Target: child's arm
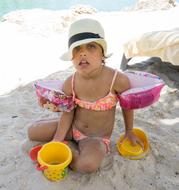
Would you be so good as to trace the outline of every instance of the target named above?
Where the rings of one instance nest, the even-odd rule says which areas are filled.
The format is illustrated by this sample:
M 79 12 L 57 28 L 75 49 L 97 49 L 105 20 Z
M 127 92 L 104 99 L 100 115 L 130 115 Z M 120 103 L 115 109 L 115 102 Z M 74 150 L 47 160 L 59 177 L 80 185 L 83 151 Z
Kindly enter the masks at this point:
M 136 145 L 137 143 L 141 145 L 143 148 L 143 144 L 142 142 L 133 132 L 133 126 L 134 116 L 134 112 L 135 111 L 131 110 L 122 109 L 123 116 L 124 120 L 125 128 L 125 133 L 124 137 L 122 141 L 127 138 L 128 139 L 130 140 L 133 145 Z
M 136 137 L 136 136 L 133 132 L 133 126 L 134 116 L 134 112 L 133 110 L 129 110 L 125 109 L 122 108 L 123 118 L 124 118 L 125 130 L 125 134 L 123 140 L 127 138 L 128 139 L 130 140 L 133 145 L 136 145 L 136 143 L 140 144 L 143 148 L 143 145 L 140 139 Z M 117 76 L 115 84 L 115 90 L 119 93 L 121 93 L 129 89 L 130 87 L 130 83 L 128 77 L 121 73 L 120 72 Z
M 64 141 L 67 134 L 72 124 L 74 114 L 74 110 L 70 111 L 72 112 L 63 112 L 60 118 L 59 117 L 59 121 L 57 129 L 53 139 L 53 141 Z
M 73 119 L 74 117 L 74 113 L 75 111 L 73 110 L 69 112 L 63 112 L 59 119 L 58 126 L 56 132 L 54 136 L 53 141 L 64 141 L 65 138 L 72 124 Z M 71 86 L 71 77 L 70 77 L 64 82 L 63 87 L 63 91 L 66 95 L 70 96 L 72 95 Z

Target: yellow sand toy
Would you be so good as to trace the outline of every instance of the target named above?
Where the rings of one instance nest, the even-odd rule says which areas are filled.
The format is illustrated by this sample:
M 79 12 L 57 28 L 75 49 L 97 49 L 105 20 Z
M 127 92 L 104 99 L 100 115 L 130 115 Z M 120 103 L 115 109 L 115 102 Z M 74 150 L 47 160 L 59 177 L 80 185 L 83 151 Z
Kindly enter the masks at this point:
M 144 148 L 144 149 L 138 144 L 134 146 L 131 143 L 128 139 L 126 139 L 121 143 L 120 143 L 123 138 L 124 138 L 124 134 L 122 134 L 117 142 L 117 147 L 119 152 L 123 157 L 127 157 L 127 158 L 135 160 L 140 159 L 145 157 L 149 151 L 149 143 L 148 138 L 144 131 L 142 129 L 138 128 L 133 128 L 133 131 L 138 138 L 143 142 Z
M 32 149 L 29 154 L 31 159 L 38 162 L 36 169 L 42 171 L 47 178 L 52 181 L 57 181 L 64 178 L 67 175 L 68 171 L 68 166 L 70 163 L 72 159 L 72 153 L 69 147 L 65 144 L 61 142 L 51 142 L 41 146 L 37 146 Z

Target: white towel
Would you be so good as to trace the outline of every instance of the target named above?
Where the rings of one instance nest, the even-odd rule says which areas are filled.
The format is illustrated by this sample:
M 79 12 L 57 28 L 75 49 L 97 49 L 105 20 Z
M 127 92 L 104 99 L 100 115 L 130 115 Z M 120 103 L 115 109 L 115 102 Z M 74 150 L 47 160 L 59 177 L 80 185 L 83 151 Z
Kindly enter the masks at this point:
M 172 63 L 174 65 L 179 65 L 179 27 L 175 29 L 166 31 L 156 31 L 143 34 L 143 35 L 124 44 L 124 51 L 126 58 L 131 58 L 135 56 L 144 56 L 155 57 L 159 57 L 164 61 Z

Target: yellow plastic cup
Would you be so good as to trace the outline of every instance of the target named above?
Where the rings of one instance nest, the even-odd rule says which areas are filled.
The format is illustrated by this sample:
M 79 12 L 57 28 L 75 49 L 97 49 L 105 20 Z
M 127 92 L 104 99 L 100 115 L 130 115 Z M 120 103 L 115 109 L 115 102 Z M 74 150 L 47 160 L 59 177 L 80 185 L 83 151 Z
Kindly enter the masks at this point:
M 142 153 L 143 151 L 142 147 L 138 144 L 134 146 L 133 146 L 129 140 L 125 139 L 119 148 L 120 149 L 120 153 L 124 156 L 136 156 Z
M 148 138 L 146 134 L 142 129 L 138 128 L 133 128 L 133 131 L 136 136 L 143 142 L 144 148 L 143 148 L 138 144 L 135 146 L 134 147 L 128 139 L 124 140 L 121 144 L 121 140 L 124 138 L 124 134 L 122 134 L 117 142 L 117 148 L 120 154 L 121 155 L 130 159 L 134 159 L 135 160 L 140 159 L 145 157 L 149 151 L 149 142 Z
M 39 151 L 37 156 L 37 160 L 40 165 L 40 169 L 41 167 L 45 176 L 45 177 L 52 181 L 57 181 L 62 179 L 67 175 L 68 171 L 68 166 L 70 163 L 72 159 L 72 154 L 71 150 L 66 144 L 59 142 L 51 142 L 42 146 L 42 147 Z

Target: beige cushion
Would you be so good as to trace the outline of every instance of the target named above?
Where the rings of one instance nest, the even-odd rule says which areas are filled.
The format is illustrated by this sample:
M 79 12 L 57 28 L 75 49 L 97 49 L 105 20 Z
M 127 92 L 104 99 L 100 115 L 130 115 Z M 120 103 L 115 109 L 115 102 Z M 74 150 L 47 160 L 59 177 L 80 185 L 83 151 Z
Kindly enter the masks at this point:
M 127 58 L 131 58 L 137 56 L 139 56 L 160 57 L 163 61 L 172 63 L 174 65 L 179 65 L 179 28 L 176 28 L 176 29 L 164 31 L 157 31 L 146 33 L 139 37 L 135 39 L 131 40 L 124 44 L 124 53 L 126 57 Z

